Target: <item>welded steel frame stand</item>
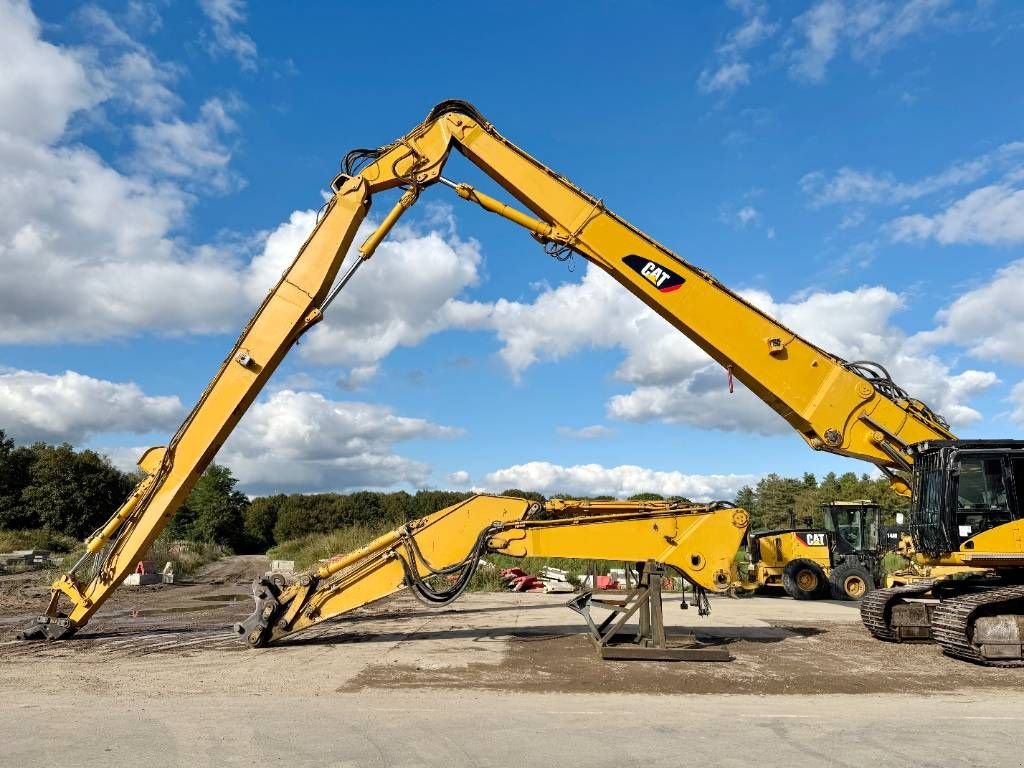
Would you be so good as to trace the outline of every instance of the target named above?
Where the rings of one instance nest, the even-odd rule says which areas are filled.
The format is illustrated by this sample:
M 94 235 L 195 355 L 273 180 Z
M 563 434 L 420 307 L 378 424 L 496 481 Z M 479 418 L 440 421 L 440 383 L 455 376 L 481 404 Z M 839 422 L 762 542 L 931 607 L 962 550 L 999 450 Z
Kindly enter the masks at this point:
M 602 659 L 627 660 L 690 661 L 729 661 L 733 658 L 726 647 L 697 647 L 693 635 L 667 636 L 664 626 L 661 587 L 666 570 L 663 564 L 650 560 L 644 565 L 636 587 L 627 591 L 625 598 L 621 600 L 595 598 L 591 588 L 567 602 L 567 606 L 582 616 L 587 624 L 591 638 Z M 634 636 L 622 631 L 628 621 L 638 613 L 639 628 Z M 596 606 L 610 611 L 609 615 L 598 625 L 590 610 Z M 670 644 L 671 640 L 679 640 L 686 637 L 686 645 Z

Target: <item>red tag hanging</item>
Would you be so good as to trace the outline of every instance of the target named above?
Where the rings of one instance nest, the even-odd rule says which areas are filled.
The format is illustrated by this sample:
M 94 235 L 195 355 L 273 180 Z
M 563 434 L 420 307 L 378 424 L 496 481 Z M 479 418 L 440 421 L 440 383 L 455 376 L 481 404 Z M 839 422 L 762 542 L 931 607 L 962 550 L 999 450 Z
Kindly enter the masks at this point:
M 727 369 L 728 391 L 731 395 L 734 391 L 734 382 L 733 375 L 732 366 L 728 366 Z

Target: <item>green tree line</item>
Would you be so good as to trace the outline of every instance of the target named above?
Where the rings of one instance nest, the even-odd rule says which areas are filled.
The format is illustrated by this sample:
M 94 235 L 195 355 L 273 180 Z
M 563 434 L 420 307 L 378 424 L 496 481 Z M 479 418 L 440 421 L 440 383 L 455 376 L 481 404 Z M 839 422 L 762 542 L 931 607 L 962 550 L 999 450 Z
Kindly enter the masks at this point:
M 751 525 L 754 530 L 796 527 L 819 527 L 823 524 L 822 505 L 835 501 L 872 500 L 880 505 L 884 524 L 894 524 L 896 512 L 906 512 L 907 500 L 893 492 L 886 479 L 850 472 L 838 475 L 830 471 L 819 482 L 814 474 L 806 473 L 800 478 L 783 477 L 773 473 L 765 476 L 754 486 L 744 486 L 737 494 L 735 504 L 751 513 Z
M 355 525 L 379 527 L 383 524 L 397 525 L 424 516 L 470 497 L 470 493 L 440 490 L 421 490 L 415 493 L 358 491 L 353 493 L 279 494 L 251 499 L 237 489 L 237 481 L 228 468 L 214 463 L 208 468 L 167 528 L 170 538 L 220 544 L 236 552 L 263 552 L 276 544 L 311 534 L 328 532 Z M 107 520 L 139 481 L 140 475 L 120 472 L 106 457 L 92 450 L 75 450 L 70 444 L 18 446 L 0 429 L 0 529 L 45 529 L 83 540 Z M 769 474 L 752 487 L 741 488 L 734 502 L 750 512 L 754 529 L 821 524 L 821 504 L 836 500 L 873 499 L 880 504 L 888 522 L 907 506 L 905 500 L 895 495 L 884 479 L 851 473 L 826 475 L 821 481 L 808 472 L 798 479 Z M 544 501 L 542 494 L 507 488 L 502 494 Z M 659 493 L 643 493 L 630 497 L 634 500 L 660 500 Z

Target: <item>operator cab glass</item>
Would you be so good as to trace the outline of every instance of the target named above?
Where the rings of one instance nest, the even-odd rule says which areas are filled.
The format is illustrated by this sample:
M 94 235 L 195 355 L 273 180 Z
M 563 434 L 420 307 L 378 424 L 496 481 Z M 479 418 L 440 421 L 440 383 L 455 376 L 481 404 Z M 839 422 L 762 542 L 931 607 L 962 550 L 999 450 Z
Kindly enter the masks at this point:
M 1024 519 L 1024 440 L 950 440 L 919 444 L 911 449 L 915 457 L 914 474 L 914 496 L 911 507 L 911 533 L 918 550 L 936 556 L 961 549 L 972 550 L 976 544 L 972 539 L 979 534 L 1019 519 Z
M 841 505 L 837 504 L 825 507 L 825 528 L 835 533 L 846 546 L 841 548 L 856 551 L 877 549 L 879 532 L 878 508 L 872 505 Z
M 977 456 L 961 454 L 956 490 L 956 534 L 960 543 L 984 531 L 1012 521 L 1020 513 L 1011 507 L 1009 488 L 1016 476 L 1024 483 L 1024 475 L 1016 474 L 1024 469 L 1022 460 L 1017 458 L 1005 464 L 1002 456 Z

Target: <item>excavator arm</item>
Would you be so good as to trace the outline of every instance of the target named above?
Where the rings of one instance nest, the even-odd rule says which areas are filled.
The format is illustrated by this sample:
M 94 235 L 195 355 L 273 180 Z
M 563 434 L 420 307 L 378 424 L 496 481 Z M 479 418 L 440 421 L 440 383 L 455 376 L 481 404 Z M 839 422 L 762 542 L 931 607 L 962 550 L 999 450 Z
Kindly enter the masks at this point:
M 523 227 L 555 257 L 575 252 L 600 267 L 716 360 L 792 425 L 812 448 L 870 461 L 888 474 L 898 491 L 910 493 L 898 471 L 911 468 L 911 444 L 953 437 L 942 419 L 896 386 L 880 367 L 845 362 L 811 344 L 605 208 L 603 204 L 505 139 L 466 101 L 442 102 L 411 132 L 381 149 L 350 151 L 332 185 L 334 194 L 316 228 L 288 270 L 261 305 L 191 413 L 165 449 L 151 449 L 139 463 L 147 475 L 129 499 L 87 543 L 87 553 L 72 571 L 55 582 L 48 611 L 25 635 L 52 638 L 64 636 L 83 626 L 149 548 L 292 345 L 323 316 L 329 304 L 426 188 L 439 183 L 451 187 L 458 196 Z M 673 526 L 695 530 L 694 519 L 723 519 L 727 534 L 710 549 L 704 537 L 674 536 L 680 551 L 653 550 L 624 543 L 611 549 L 602 538 L 652 512 L 621 507 L 608 518 L 568 515 L 562 525 L 530 521 L 524 500 L 478 497 L 481 501 L 443 511 L 392 534 L 338 570 L 316 574 L 263 608 L 267 615 L 246 630 L 260 642 L 361 605 L 429 574 L 462 572 L 472 553 L 552 554 L 616 558 L 678 557 L 680 567 L 695 584 L 722 589 L 730 579 L 709 578 L 697 562 L 722 564 L 722 550 L 739 546 L 735 531 L 746 527 L 746 515 L 715 509 L 668 513 Z M 528 213 L 442 175 L 446 161 L 454 148 L 506 190 Z M 342 263 L 375 195 L 398 187 L 405 192 L 356 253 L 340 278 Z M 442 548 L 444 555 L 398 562 L 408 547 L 426 552 Z M 641 525 L 660 532 L 660 522 L 649 518 Z M 592 546 L 581 546 L 583 532 L 592 532 Z
M 397 142 L 375 151 L 357 151 L 346 158 L 346 172 L 335 181 L 338 189 L 344 188 L 361 161 L 367 163 L 357 174 L 375 189 L 399 185 L 422 187 L 438 182 L 451 186 L 459 196 L 524 227 L 554 255 L 574 251 L 601 268 L 701 348 L 785 419 L 812 448 L 868 461 L 888 473 L 899 491 L 910 492 L 895 472 L 913 466 L 908 447 L 921 441 L 954 438 L 943 419 L 899 388 L 877 363 L 849 363 L 821 350 L 718 282 L 712 275 L 688 263 L 605 208 L 603 204 L 505 139 L 469 103 L 453 101 L 437 105 L 426 121 Z M 533 216 L 505 204 L 465 184 L 453 183 L 441 175 L 450 149 L 455 148 L 518 200 Z

